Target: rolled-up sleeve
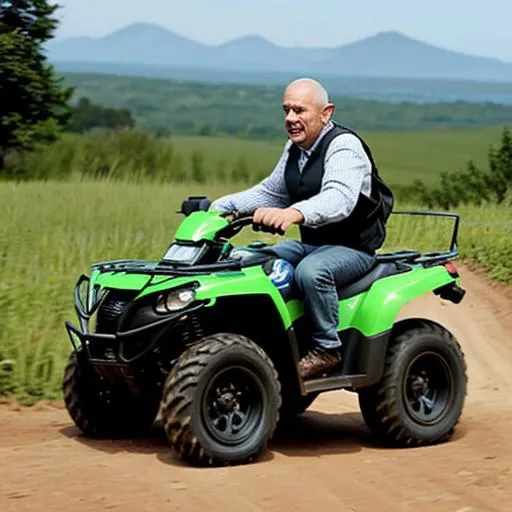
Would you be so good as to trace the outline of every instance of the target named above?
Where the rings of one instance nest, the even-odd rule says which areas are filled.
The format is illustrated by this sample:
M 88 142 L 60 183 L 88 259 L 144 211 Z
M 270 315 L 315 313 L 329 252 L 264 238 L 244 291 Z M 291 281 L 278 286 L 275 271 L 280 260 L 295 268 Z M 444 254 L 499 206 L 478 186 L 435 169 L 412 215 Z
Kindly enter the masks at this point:
M 359 139 L 351 134 L 341 134 L 331 142 L 326 154 L 324 164 L 325 169 L 320 192 L 311 198 L 293 204 L 292 207 L 300 211 L 304 217 L 304 225 L 310 227 L 319 227 L 330 223 L 339 221 L 349 216 L 355 207 L 361 192 L 370 192 L 371 174 L 372 170 L 371 163 L 365 152 Z

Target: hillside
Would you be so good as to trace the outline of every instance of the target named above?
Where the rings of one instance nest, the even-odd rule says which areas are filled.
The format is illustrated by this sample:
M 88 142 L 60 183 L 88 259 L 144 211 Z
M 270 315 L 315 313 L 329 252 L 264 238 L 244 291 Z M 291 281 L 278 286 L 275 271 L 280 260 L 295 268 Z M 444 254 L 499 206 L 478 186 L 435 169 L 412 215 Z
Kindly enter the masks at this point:
M 107 64 L 113 66 L 128 65 L 152 67 L 257 72 L 275 72 L 327 74 L 337 76 L 361 76 L 444 79 L 458 79 L 492 81 L 512 81 L 512 64 L 494 59 L 463 54 L 434 46 L 393 31 L 380 33 L 345 45 L 329 48 L 317 48 L 281 47 L 257 35 L 250 35 L 219 45 L 205 45 L 184 37 L 157 25 L 145 23 L 136 23 L 120 29 L 102 38 L 75 38 L 51 41 L 48 46 L 48 57 L 53 63 L 81 64 L 84 71 L 100 71 L 99 66 Z
M 275 85 L 210 84 L 118 76 L 99 74 L 77 74 L 65 73 L 65 84 L 75 88 L 74 101 L 84 96 L 99 104 L 109 107 L 128 109 L 132 112 L 140 129 L 160 134 L 173 133 L 210 135 L 220 133 L 260 139 L 280 139 L 283 135 L 282 110 L 282 87 Z M 362 100 L 339 95 L 331 88 L 331 98 L 337 105 L 336 120 L 360 130 L 426 130 L 443 128 L 497 126 L 512 125 L 512 104 L 505 105 L 496 103 L 447 101 L 443 102 L 430 101 L 426 103 L 416 102 L 402 103 Z

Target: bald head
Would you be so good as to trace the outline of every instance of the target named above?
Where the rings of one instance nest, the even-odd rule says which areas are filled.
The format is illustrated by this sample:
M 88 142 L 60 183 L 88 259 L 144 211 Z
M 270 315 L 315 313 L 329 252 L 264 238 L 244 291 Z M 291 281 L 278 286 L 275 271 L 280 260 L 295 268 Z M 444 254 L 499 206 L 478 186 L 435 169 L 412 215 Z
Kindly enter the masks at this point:
M 288 92 L 299 94 L 309 97 L 314 104 L 320 107 L 325 106 L 329 101 L 328 93 L 321 83 L 311 78 L 300 78 L 290 83 L 287 87 L 285 94 Z
M 290 139 L 296 144 L 304 149 L 308 149 L 316 140 L 325 126 L 329 123 L 335 108 L 333 104 L 329 102 L 327 91 L 318 81 L 308 78 L 300 78 L 290 83 L 287 87 L 284 94 L 283 106 L 285 113 L 285 125 Z

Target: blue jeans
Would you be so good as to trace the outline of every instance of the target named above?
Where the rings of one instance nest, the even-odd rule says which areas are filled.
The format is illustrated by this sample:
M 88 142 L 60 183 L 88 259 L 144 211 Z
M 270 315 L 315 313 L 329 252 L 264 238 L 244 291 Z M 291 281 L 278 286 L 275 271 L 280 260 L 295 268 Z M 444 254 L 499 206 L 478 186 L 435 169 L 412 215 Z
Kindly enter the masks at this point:
M 337 289 L 355 280 L 365 274 L 373 265 L 375 261 L 375 257 L 363 252 L 342 246 L 327 245 L 323 246 L 316 246 L 305 244 L 296 240 L 289 240 L 272 246 L 271 251 L 281 258 L 288 260 L 295 268 L 295 282 L 304 300 L 304 308 L 312 327 L 312 337 L 314 344 L 326 349 L 341 347 L 341 342 L 337 331 L 338 321 L 338 298 Z

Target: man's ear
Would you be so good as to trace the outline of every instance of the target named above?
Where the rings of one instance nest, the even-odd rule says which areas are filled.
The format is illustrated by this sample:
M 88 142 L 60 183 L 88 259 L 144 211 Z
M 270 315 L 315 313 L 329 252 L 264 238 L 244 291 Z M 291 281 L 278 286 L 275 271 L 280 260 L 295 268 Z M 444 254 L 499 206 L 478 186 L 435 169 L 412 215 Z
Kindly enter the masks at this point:
M 335 111 L 335 105 L 332 103 L 328 103 L 323 107 L 322 112 L 322 119 L 325 124 L 327 124 L 331 119 Z

